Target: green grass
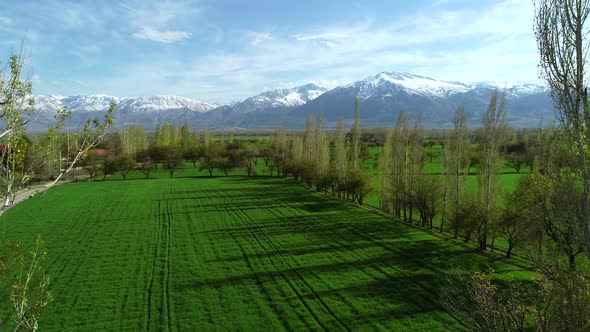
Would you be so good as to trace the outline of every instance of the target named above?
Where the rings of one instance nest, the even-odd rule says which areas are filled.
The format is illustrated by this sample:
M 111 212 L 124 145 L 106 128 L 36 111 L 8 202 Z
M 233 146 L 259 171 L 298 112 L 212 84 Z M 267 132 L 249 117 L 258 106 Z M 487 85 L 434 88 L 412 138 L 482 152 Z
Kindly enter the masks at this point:
M 470 247 L 391 220 L 371 211 L 314 193 L 288 179 L 232 177 L 168 178 L 158 172 L 159 179 L 118 181 L 114 180 L 65 184 L 26 201 L 10 210 L 0 218 L 1 237 L 31 243 L 38 232 L 46 239 L 48 254 L 43 266 L 52 279 L 51 288 L 55 301 L 46 308 L 40 319 L 41 330 L 293 330 L 389 329 L 394 330 L 462 330 L 463 326 L 437 304 L 437 291 L 445 271 L 455 268 L 467 271 L 484 270 L 492 266 L 502 279 L 512 275 L 519 279 L 531 279 L 527 265 L 518 260 L 507 260 L 495 255 L 477 253 Z M 1 301 L 0 319 L 10 325 L 10 301 Z M 7 289 L 7 278 L 3 278 L 0 289 Z
M 379 171 L 377 165 L 378 155 L 381 153 L 382 147 L 374 147 L 369 149 L 369 153 L 371 157 L 365 160 L 365 165 L 372 174 L 371 181 L 373 190 L 368 194 L 364 201 L 367 204 L 373 207 L 379 208 Z M 520 173 L 516 173 L 514 169 L 504 164 L 501 169 L 498 175 L 498 187 L 501 195 L 505 192 L 510 192 L 514 190 L 518 179 L 521 175 L 529 173 L 529 167 L 523 168 Z M 442 148 L 439 144 L 425 149 L 428 151 L 435 153 L 435 157 L 427 162 L 424 169 L 425 174 L 436 176 L 441 175 Z M 475 192 L 478 186 L 477 171 L 476 167 L 470 168 L 470 174 L 467 179 L 467 189 Z

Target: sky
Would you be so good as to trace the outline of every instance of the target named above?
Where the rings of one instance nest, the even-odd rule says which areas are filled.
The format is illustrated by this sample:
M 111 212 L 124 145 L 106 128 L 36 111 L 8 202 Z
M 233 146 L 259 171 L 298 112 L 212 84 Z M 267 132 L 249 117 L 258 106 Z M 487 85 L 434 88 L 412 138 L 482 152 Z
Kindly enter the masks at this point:
M 19 50 L 22 43 L 35 94 L 72 95 L 103 94 L 118 96 L 177 95 L 217 104 L 241 100 L 267 90 L 313 83 L 331 88 L 384 72 L 408 72 L 438 79 L 467 82 L 478 81 L 493 81 L 507 83 L 538 82 L 538 57 L 532 27 L 533 4 L 531 0 L 415 0 L 411 1 L 305 0 L 197 0 L 193 1 L 139 0 L 67 1 L 49 0 L 2 0 L 0 15 L 0 61 L 5 62 L 12 52 Z

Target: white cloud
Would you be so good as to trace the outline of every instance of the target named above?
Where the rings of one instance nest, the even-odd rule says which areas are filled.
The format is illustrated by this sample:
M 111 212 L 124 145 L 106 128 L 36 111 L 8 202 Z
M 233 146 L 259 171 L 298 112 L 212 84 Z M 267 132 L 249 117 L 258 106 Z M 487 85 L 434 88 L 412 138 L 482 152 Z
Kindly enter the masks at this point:
M 369 18 L 351 23 L 343 21 L 328 26 L 314 25 L 289 25 L 275 26 L 261 22 L 247 26 L 259 32 L 222 25 L 212 25 L 196 6 L 194 1 L 158 1 L 122 0 L 123 5 L 102 7 L 91 14 L 90 25 L 96 31 L 115 31 L 122 36 L 121 41 L 130 37 L 164 43 L 175 43 L 190 38 L 200 41 L 208 36 L 215 39 L 215 44 L 195 50 L 183 50 L 176 53 L 172 47 L 166 55 L 150 52 L 134 59 L 134 63 L 121 65 L 120 71 L 127 73 L 114 79 L 99 79 L 88 81 L 84 88 L 89 90 L 101 87 L 111 93 L 144 94 L 180 94 L 210 101 L 225 101 L 248 97 L 260 92 L 263 87 L 287 87 L 313 82 L 329 87 L 352 82 L 383 71 L 406 71 L 441 79 L 467 81 L 487 80 L 508 81 L 534 79 L 537 75 L 537 53 L 531 26 L 533 9 L 530 1 L 516 0 L 489 1 L 486 5 L 462 6 L 443 6 L 447 0 L 439 0 L 437 5 L 426 6 L 385 21 Z M 102 53 L 90 47 L 84 48 L 85 43 L 77 43 L 70 53 L 89 63 L 103 61 Z M 75 13 L 65 12 L 59 26 L 80 28 L 83 22 L 77 13 L 89 12 L 76 7 Z M 110 38 L 99 38 L 95 34 L 88 37 L 88 45 Z M 112 30 L 112 22 L 127 22 Z M 138 85 L 128 83 L 138 81 L 151 83 Z M 58 14 L 59 10 L 42 10 Z M 97 46 L 106 49 L 106 44 Z
M 323 42 L 325 46 L 330 47 L 335 47 L 338 45 L 334 43 L 329 41 L 325 41 Z
M 264 42 L 272 39 L 272 35 L 269 33 L 249 32 L 248 34 L 251 40 L 251 45 L 256 46 Z
M 193 17 L 200 13 L 200 9 L 191 1 L 165 0 L 156 1 L 134 0 L 123 2 L 122 8 L 125 8 L 129 17 L 129 22 L 133 27 L 154 26 L 162 29 L 170 24 L 186 18 Z
M 324 34 L 312 34 L 308 35 L 300 34 L 291 35 L 291 37 L 299 41 L 316 40 L 328 40 L 342 38 L 346 36 L 347 35 L 335 33 L 326 33 Z
M 8 17 L 2 16 L 0 16 L 0 26 L 8 26 L 12 24 L 12 19 Z
M 191 37 L 191 33 L 183 31 L 163 31 L 159 30 L 149 27 L 143 27 L 137 32 L 133 33 L 133 37 L 137 39 L 142 39 L 149 40 L 157 42 L 166 43 L 172 43 L 180 41 Z

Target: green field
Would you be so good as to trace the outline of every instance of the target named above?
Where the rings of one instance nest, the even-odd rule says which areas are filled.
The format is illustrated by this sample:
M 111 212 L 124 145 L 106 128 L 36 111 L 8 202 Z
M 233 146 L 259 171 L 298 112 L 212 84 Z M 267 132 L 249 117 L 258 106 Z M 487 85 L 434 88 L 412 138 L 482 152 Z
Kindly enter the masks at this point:
M 364 203 L 379 209 L 379 194 L 378 190 L 379 178 L 379 173 L 377 165 L 378 157 L 382 149 L 381 147 L 374 147 L 369 149 L 370 158 L 365 159 L 365 164 L 372 174 L 372 186 L 373 190 L 365 197 Z M 529 167 L 523 168 L 520 174 L 516 173 L 514 169 L 506 165 L 502 165 L 501 169 L 498 175 L 498 186 L 500 194 L 513 191 L 516 185 L 518 178 L 523 174 L 529 173 Z M 439 176 L 443 170 L 441 165 L 442 159 L 442 146 L 436 145 L 425 150 L 435 154 L 434 158 L 426 163 L 424 173 L 434 176 Z M 467 178 L 466 184 L 469 190 L 476 191 L 478 186 L 477 167 L 471 167 L 470 174 Z
M 28 200 L 8 211 L 0 220 L 3 238 L 31 243 L 37 233 L 42 233 L 47 244 L 46 272 L 52 277 L 51 290 L 55 298 L 40 317 L 40 330 L 316 330 L 327 329 L 460 330 L 463 326 L 437 304 L 437 291 L 445 271 L 454 268 L 471 271 L 494 267 L 501 277 L 530 278 L 526 264 L 494 255 L 477 253 L 471 247 L 398 223 L 355 205 L 316 194 L 288 179 L 268 178 L 235 177 L 135 180 L 113 180 L 67 184 Z M 10 301 L 0 303 L 1 320 L 10 327 Z M 1 289 L 7 287 L 5 277 Z

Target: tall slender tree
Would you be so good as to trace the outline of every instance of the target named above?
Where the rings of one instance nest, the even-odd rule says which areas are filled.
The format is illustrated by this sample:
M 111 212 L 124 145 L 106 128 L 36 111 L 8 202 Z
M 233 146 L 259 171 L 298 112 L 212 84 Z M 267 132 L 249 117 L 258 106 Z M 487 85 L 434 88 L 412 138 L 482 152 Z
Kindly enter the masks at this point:
M 351 129 L 351 150 L 350 155 L 351 165 L 352 169 L 357 169 L 359 165 L 359 161 L 361 149 L 361 141 L 360 118 L 360 99 L 358 96 L 355 100 L 355 108 L 354 121 L 353 125 Z
M 482 127 L 479 133 L 479 166 L 480 172 L 478 177 L 479 183 L 479 191 L 483 209 L 482 218 L 479 228 L 478 237 L 481 251 L 487 249 L 487 245 L 490 228 L 496 220 L 497 190 L 497 175 L 500 159 L 499 150 L 504 138 L 506 128 L 505 117 L 505 101 L 504 93 L 496 90 L 492 93 L 488 107 L 482 118 Z
M 582 207 L 587 251 L 590 256 L 590 103 L 587 90 L 587 77 L 588 55 L 590 48 L 588 41 L 590 27 L 587 21 L 590 14 L 590 0 L 535 0 L 535 6 L 534 27 L 535 35 L 540 56 L 540 66 L 541 75 L 549 85 L 549 91 L 562 126 L 568 136 L 571 147 L 576 157 L 577 167 L 580 172 L 583 186 L 582 195 Z
M 393 193 L 394 215 L 400 217 L 403 209 L 404 215 L 404 220 L 407 220 L 406 210 L 406 206 L 404 202 L 404 189 L 408 186 L 409 162 L 409 121 L 408 114 L 403 111 L 399 113 L 394 130 L 392 140 L 392 158 L 391 187 L 394 189 Z
M 464 188 L 464 184 L 467 178 L 470 159 L 470 142 L 469 131 L 467 124 L 468 113 L 463 106 L 459 106 L 455 112 L 453 118 L 453 130 L 448 136 L 444 146 L 443 155 L 443 161 L 446 172 L 446 182 L 448 186 L 448 199 L 452 204 L 453 212 L 459 207 Z M 455 223 L 455 228 L 454 232 L 456 238 L 458 235 L 458 223 Z M 442 229 L 444 224 L 440 224 Z
M 346 134 L 343 119 L 338 119 L 337 126 L 334 141 L 334 167 L 336 175 L 337 187 L 339 188 L 339 192 L 341 192 L 345 182 L 346 177 L 347 161 L 348 159 L 346 145 Z
M 379 186 L 380 206 L 383 211 L 387 213 L 394 213 L 395 210 L 394 205 L 394 188 L 393 183 L 394 179 L 393 168 L 393 151 L 394 149 L 393 144 L 394 130 L 391 128 L 387 128 L 383 148 L 378 160 L 379 164 L 378 166 L 379 170 Z

